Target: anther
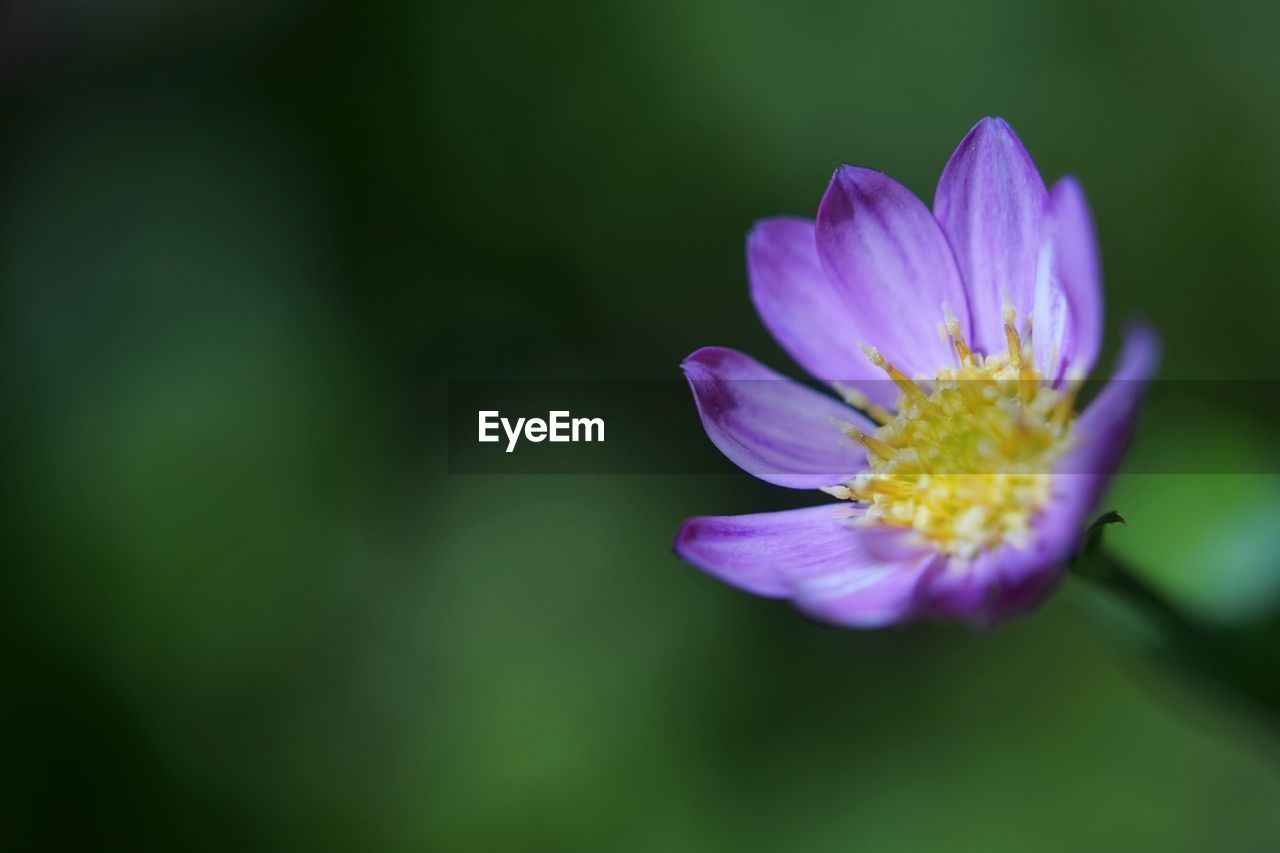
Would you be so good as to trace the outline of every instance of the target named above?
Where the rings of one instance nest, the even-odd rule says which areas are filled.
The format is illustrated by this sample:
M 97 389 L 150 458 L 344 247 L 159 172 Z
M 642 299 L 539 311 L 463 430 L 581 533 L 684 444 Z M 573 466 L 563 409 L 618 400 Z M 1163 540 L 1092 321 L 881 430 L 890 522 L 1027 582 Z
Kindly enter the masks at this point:
M 859 342 L 860 347 L 872 363 L 883 370 L 897 386 L 913 400 L 923 405 L 927 402 L 927 396 L 915 382 L 885 358 L 878 349 L 865 343 Z
M 855 425 L 832 417 L 829 421 L 837 426 L 849 438 L 865 447 L 873 453 L 885 460 L 890 460 L 897 454 L 897 450 L 885 442 L 867 433 Z
M 944 313 L 946 330 L 956 351 L 957 355 L 962 366 L 973 367 L 973 354 L 964 338 L 959 321 L 953 314 L 948 304 L 943 301 L 942 308 Z
M 1050 415 L 1050 421 L 1055 425 L 1060 426 L 1066 423 L 1072 412 L 1075 400 L 1084 382 L 1084 377 L 1079 368 L 1073 367 L 1068 373 L 1066 377 L 1063 390 Z
M 888 409 L 871 402 L 868 396 L 858 389 L 847 386 L 839 382 L 832 382 L 837 391 L 848 404 L 862 411 L 878 423 L 882 425 L 891 422 L 894 416 Z
M 1017 312 L 1007 292 L 1001 288 L 1002 307 L 1001 312 L 1004 326 L 1010 364 L 1017 372 L 1021 373 L 1022 365 L 1022 347 L 1020 338 L 1016 329 Z

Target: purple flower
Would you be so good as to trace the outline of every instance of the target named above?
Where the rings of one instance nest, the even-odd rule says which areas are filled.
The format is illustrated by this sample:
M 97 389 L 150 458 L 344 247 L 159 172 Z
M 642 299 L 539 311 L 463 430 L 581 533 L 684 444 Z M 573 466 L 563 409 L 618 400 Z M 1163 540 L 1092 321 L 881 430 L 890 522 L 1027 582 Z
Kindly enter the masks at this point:
M 791 381 L 738 351 L 717 347 L 698 349 L 682 363 L 708 437 L 730 460 L 762 480 L 788 488 L 820 490 L 842 501 L 791 511 L 689 519 L 676 535 L 675 552 L 711 575 L 757 595 L 788 599 L 811 617 L 844 626 L 875 627 L 926 616 L 992 623 L 1035 606 L 1056 585 L 1098 498 L 1126 445 L 1143 386 L 1156 368 L 1160 349 L 1154 332 L 1142 325 L 1129 330 L 1114 376 L 1082 413 L 1075 413 L 1075 393 L 1098 355 L 1104 320 L 1095 235 L 1082 191 L 1074 178 L 1061 178 L 1049 191 L 1014 131 L 1000 118 L 984 118 L 961 142 L 941 175 L 932 211 L 895 180 L 868 168 L 838 168 L 813 221 L 788 216 L 761 220 L 748 235 L 747 256 L 752 298 L 766 327 L 795 360 L 841 395 L 842 401 Z

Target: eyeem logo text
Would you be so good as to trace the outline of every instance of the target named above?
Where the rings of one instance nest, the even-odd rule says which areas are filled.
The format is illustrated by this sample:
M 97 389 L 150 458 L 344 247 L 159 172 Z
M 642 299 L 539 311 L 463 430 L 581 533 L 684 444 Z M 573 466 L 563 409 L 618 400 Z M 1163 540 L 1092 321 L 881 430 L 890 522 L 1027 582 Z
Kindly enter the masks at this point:
M 572 418 L 569 411 L 550 411 L 546 420 L 539 418 L 519 418 L 513 423 L 495 410 L 480 410 L 478 414 L 479 429 L 478 441 L 484 443 L 498 442 L 502 439 L 499 430 L 506 434 L 507 446 L 505 452 L 511 453 L 521 437 L 535 443 L 547 440 L 554 442 L 604 442 L 604 422 L 602 418 Z

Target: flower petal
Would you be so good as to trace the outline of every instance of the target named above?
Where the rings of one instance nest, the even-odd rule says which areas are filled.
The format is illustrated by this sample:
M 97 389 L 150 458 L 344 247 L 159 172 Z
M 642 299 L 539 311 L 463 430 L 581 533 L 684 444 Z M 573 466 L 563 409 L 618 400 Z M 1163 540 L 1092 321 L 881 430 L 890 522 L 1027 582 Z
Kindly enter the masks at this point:
M 691 387 L 705 431 L 722 454 L 748 472 L 767 482 L 790 488 L 818 488 L 835 484 L 866 467 L 865 450 L 850 444 L 830 418 L 851 422 L 869 431 L 875 427 L 858 412 L 832 398 L 782 376 L 741 352 L 719 347 L 704 347 L 691 354 L 681 366 Z
M 1062 475 L 1094 478 L 1091 493 L 1096 500 L 1117 467 L 1130 439 L 1137 410 L 1147 383 L 1157 370 L 1161 351 L 1158 335 L 1150 325 L 1142 323 L 1130 327 L 1114 373 L 1102 390 L 1076 421 L 1076 447 L 1061 460 L 1057 469 Z
M 724 517 L 703 516 L 689 519 L 678 532 L 674 549 L 679 556 L 717 578 L 754 594 L 776 598 L 791 598 L 798 609 L 815 618 L 843 626 L 872 628 L 907 619 L 916 611 L 916 589 L 934 555 L 917 550 L 901 561 L 884 556 L 894 548 L 878 549 L 875 542 L 892 534 L 851 527 L 841 515 L 842 504 L 830 504 L 797 510 Z
M 874 341 L 879 332 L 865 325 L 865 316 L 858 313 L 855 295 L 835 283 L 822 268 L 817 249 L 814 222 L 800 218 L 783 216 L 758 221 L 747 237 L 747 259 L 751 297 L 762 320 L 775 339 L 811 375 L 824 381 L 855 383 L 875 402 L 890 406 L 896 401 L 896 389 L 882 371 L 871 363 L 857 346 L 858 340 Z
M 1007 544 L 995 550 L 978 556 L 970 567 L 973 572 L 989 577 L 988 599 L 978 622 L 988 626 L 999 624 L 1036 608 L 1062 580 L 1068 560 L 1074 551 L 1083 529 L 1083 519 L 1072 516 L 1070 525 L 1063 524 L 1057 529 L 1070 530 L 1070 537 L 1047 536 L 1026 547 L 1017 547 Z M 1054 512 L 1066 522 L 1068 513 Z
M 1012 128 L 1002 119 L 988 116 L 977 123 L 960 143 L 941 174 L 933 210 L 950 244 L 967 291 L 972 318 L 974 346 L 987 354 L 1006 350 L 1002 314 L 1002 290 L 1006 290 L 1021 319 L 1029 316 L 1033 303 L 1041 220 L 1046 201 L 1046 189 L 1036 167 Z
M 1076 549 L 1093 506 L 1093 500 L 1081 478 L 1073 476 L 1055 476 L 1052 494 L 1034 522 L 1034 538 L 1026 545 L 1007 544 L 975 558 L 972 571 L 990 578 L 990 593 L 984 617 L 986 625 L 996 624 L 1034 608 L 1061 582 L 1068 561 Z
M 950 343 L 937 330 L 943 318 L 942 303 L 947 302 L 965 333 L 969 333 L 969 307 L 949 245 L 928 209 L 909 190 L 887 176 L 869 169 L 844 166 L 838 169 L 820 205 L 817 220 L 818 253 L 824 269 L 844 295 L 849 314 L 870 337 L 864 342 L 875 346 L 907 374 L 933 378 L 940 367 L 956 364 Z
M 994 593 L 994 574 L 989 564 L 979 563 L 977 559 L 967 560 L 951 557 L 945 559 L 941 566 L 926 579 L 921 592 L 923 607 L 930 615 L 979 623 L 985 622 L 990 599 Z
M 1098 252 L 1092 218 L 1082 189 L 1074 178 L 1064 176 L 1050 191 L 1042 229 L 1041 245 L 1033 318 L 1035 361 L 1047 377 L 1057 381 L 1069 370 L 1083 376 L 1092 369 L 1099 351 L 1103 332 L 1103 303 Z

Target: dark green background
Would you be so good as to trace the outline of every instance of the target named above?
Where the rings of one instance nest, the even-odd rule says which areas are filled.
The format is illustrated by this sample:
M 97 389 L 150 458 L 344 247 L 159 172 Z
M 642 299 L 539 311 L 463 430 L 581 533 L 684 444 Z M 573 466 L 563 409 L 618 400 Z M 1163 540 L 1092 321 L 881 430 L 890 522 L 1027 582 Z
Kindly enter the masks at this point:
M 26 848 L 281 850 L 1269 850 L 1280 844 L 1280 775 L 1266 730 L 1236 721 L 1141 656 L 1142 635 L 1116 610 L 1071 580 L 1041 613 L 990 635 L 942 625 L 872 634 L 834 632 L 712 582 L 668 554 L 675 527 L 689 514 L 746 512 L 807 501 L 744 476 L 445 476 L 446 378 L 674 378 L 680 358 L 701 344 L 733 345 L 793 371 L 758 323 L 746 295 L 742 237 L 755 217 L 813 211 L 834 167 L 844 161 L 888 170 L 927 199 L 952 146 L 982 114 L 1006 115 L 1050 178 L 1073 171 L 1089 191 L 1102 237 L 1112 353 L 1124 317 L 1144 313 L 1164 334 L 1167 377 L 1272 378 L 1280 313 L 1280 73 L 1277 12 L 1257 3 L 968 2 L 325 3 L 20 0 L 0 8 L 0 273 L 4 321 L 6 541 L 0 620 L 6 670 L 4 835 Z M 1274 476 L 1124 477 L 1107 501 L 1130 520 L 1110 542 L 1200 615 L 1231 625 L 1266 612 L 1280 593 L 1280 484 Z M 1274 428 L 1232 412 L 1170 406 L 1147 411 L 1138 452 L 1150 470 L 1184 457 L 1274 472 Z

